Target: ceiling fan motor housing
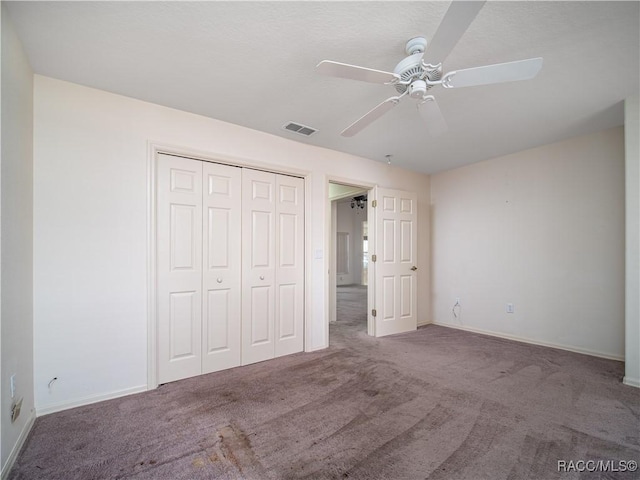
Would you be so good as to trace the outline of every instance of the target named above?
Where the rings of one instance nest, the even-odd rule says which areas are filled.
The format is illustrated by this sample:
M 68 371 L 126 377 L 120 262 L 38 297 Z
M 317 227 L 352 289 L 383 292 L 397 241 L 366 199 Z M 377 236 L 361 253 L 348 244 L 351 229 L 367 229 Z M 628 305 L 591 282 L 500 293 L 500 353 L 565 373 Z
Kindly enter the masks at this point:
M 409 86 L 409 96 L 413 98 L 422 98 L 426 95 L 427 87 L 427 83 L 423 80 L 414 80 Z
M 433 66 L 426 66 L 430 68 L 425 69 L 422 62 L 422 53 L 418 52 L 404 58 L 394 69 L 394 73 L 400 76 L 402 82 L 413 81 L 408 85 L 405 83 L 399 83 L 395 85 L 396 91 L 402 95 L 408 88 L 410 96 L 421 99 L 424 93 L 414 96 L 411 89 L 415 81 L 422 80 L 426 78 L 430 81 L 435 81 L 440 80 L 442 73 L 442 69 L 441 65 Z M 433 87 L 424 82 L 425 91 Z

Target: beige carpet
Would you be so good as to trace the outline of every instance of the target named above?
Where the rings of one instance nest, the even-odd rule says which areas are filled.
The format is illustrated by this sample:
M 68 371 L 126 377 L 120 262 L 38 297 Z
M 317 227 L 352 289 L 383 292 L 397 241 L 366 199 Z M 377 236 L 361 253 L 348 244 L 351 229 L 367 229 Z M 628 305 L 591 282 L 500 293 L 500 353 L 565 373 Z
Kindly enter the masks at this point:
M 164 385 L 152 391 L 37 418 L 32 433 L 9 478 L 15 479 L 300 479 L 509 479 L 638 478 L 637 472 L 558 472 L 558 462 L 604 460 L 619 468 L 621 461 L 640 460 L 640 390 L 622 385 L 623 363 L 433 326 L 424 327 L 413 333 L 378 339 L 366 336 L 366 312 L 358 306 L 367 290 L 344 288 L 337 322 L 331 325 L 331 347 L 323 351 L 292 356 Z

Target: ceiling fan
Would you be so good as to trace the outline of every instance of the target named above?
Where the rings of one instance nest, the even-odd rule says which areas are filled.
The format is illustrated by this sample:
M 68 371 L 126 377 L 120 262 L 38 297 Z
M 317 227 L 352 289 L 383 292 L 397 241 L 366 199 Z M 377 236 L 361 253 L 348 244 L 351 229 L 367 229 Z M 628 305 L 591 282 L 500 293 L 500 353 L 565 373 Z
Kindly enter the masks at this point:
M 448 127 L 434 96 L 426 93 L 433 87 L 456 88 L 530 79 L 536 76 L 542 67 L 543 59 L 539 57 L 523 60 L 452 71 L 443 74 L 442 64 L 481 9 L 486 1 L 463 1 L 453 0 L 430 43 L 423 37 L 412 38 L 406 43 L 405 52 L 408 56 L 398 63 L 393 72 L 389 72 L 326 60 L 322 61 L 316 66 L 316 70 L 322 74 L 372 83 L 390 85 L 394 86 L 398 94 L 387 99 L 361 117 L 341 132 L 343 137 L 350 137 L 356 134 L 396 106 L 404 96 L 408 96 L 418 100 L 417 108 L 430 133 L 435 136 L 446 132 Z

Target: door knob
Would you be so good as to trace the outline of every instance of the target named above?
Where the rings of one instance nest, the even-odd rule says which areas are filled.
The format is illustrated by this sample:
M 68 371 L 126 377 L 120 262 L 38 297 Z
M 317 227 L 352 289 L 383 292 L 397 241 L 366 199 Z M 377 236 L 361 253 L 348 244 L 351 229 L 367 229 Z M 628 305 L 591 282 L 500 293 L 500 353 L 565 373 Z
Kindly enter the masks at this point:
M 411 269 L 412 271 L 416 271 L 417 269 L 417 267 L 416 266 L 412 266 Z
M 223 279 L 222 281 L 222 278 L 217 278 L 217 283 L 222 283 Z
M 264 280 L 264 276 L 261 275 L 260 278 L 260 280 Z

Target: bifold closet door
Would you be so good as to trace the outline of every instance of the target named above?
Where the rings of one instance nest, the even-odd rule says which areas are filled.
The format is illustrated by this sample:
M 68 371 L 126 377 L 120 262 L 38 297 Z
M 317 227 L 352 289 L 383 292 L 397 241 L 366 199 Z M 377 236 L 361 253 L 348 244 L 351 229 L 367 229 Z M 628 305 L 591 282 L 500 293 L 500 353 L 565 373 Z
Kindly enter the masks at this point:
M 247 169 L 243 169 L 243 278 L 242 315 L 242 365 L 250 364 L 283 355 L 303 351 L 304 295 L 304 183 L 303 179 Z
M 157 166 L 157 256 L 158 340 L 158 382 L 164 383 L 201 374 L 202 276 L 202 162 L 168 155 L 159 155 Z
M 304 180 L 299 178 L 160 154 L 157 163 L 156 203 L 158 342 L 158 380 L 160 384 L 302 351 L 304 314 Z
M 243 287 L 242 306 L 242 365 L 253 363 L 274 357 L 275 269 L 275 174 L 253 170 L 243 169 L 242 176 L 243 213 L 242 218 L 243 227 L 242 278 Z
M 241 365 L 241 186 L 242 168 L 212 163 L 203 162 L 203 297 L 202 310 L 203 314 L 202 333 L 202 373 L 208 373 Z
M 276 259 L 277 267 L 276 271 L 275 344 L 275 357 L 303 351 L 304 342 L 303 334 L 304 304 L 304 179 L 282 175 L 276 175 Z
M 159 154 L 157 192 L 158 316 L 158 374 L 159 384 L 237 366 L 241 360 L 241 248 L 241 169 L 234 167 Z

